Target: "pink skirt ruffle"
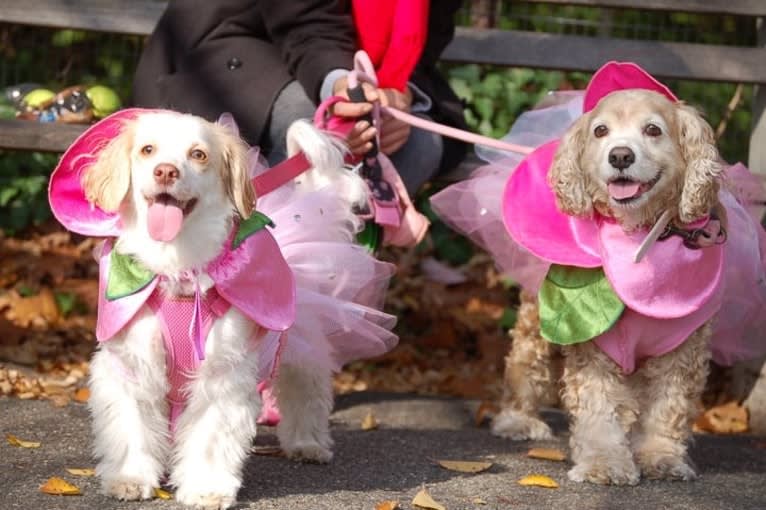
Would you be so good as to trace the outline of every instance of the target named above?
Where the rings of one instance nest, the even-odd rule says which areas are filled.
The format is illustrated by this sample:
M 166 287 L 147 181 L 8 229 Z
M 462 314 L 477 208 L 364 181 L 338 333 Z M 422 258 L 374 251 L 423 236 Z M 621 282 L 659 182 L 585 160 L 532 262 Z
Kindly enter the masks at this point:
M 316 191 L 303 191 L 300 184 L 290 183 L 258 200 L 257 209 L 271 218 L 275 225 L 272 232 L 296 278 L 296 292 L 297 316 L 294 325 L 288 330 L 285 343 L 279 354 L 281 363 L 320 363 L 336 371 L 350 361 L 381 355 L 394 347 L 399 339 L 390 331 L 396 323 L 396 317 L 381 311 L 389 281 L 394 272 L 394 266 L 377 260 L 364 249 L 353 242 L 359 225 L 349 206 L 334 189 L 329 186 Z

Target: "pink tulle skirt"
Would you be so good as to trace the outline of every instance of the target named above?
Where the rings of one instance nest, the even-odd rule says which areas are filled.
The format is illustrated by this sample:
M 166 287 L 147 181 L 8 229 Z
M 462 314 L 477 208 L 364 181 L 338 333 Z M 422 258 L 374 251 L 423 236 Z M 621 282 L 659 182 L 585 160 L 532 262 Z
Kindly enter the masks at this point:
M 716 362 L 727 365 L 766 354 L 766 246 L 766 234 L 760 224 L 765 196 L 762 181 L 754 176 L 741 164 L 730 166 L 721 196 L 729 217 L 729 231 L 725 249 L 724 302 L 715 318 L 712 344 L 713 356 Z M 448 187 L 430 198 L 432 207 L 444 222 L 469 238 L 489 253 L 502 273 L 525 288 L 536 293 L 551 264 L 535 256 L 511 239 L 504 226 L 501 207 L 503 191 L 509 178 L 522 159 L 521 155 L 480 148 L 476 152 L 491 164 L 476 170 L 469 178 Z M 581 96 L 576 93 L 557 94 L 548 101 L 550 105 L 521 115 L 505 139 L 514 143 L 538 146 L 561 136 L 581 112 Z
M 399 339 L 391 331 L 397 318 L 381 311 L 389 281 L 395 270 L 393 265 L 377 260 L 363 248 L 353 243 L 357 221 L 337 192 L 329 186 L 315 191 L 302 191 L 301 185 L 290 183 L 258 200 L 257 209 L 270 217 L 276 225 L 272 232 L 296 278 L 297 296 L 297 315 L 295 323 L 288 331 L 286 342 L 280 353 L 280 363 L 321 363 L 335 371 L 351 361 L 380 355 L 393 348 Z

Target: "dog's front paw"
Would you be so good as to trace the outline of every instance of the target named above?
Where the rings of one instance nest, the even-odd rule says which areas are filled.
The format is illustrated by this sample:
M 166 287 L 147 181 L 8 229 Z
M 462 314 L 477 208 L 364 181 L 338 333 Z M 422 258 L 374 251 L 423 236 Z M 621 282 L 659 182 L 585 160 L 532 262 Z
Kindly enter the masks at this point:
M 688 460 L 684 456 L 670 455 L 655 455 L 639 454 L 638 459 L 642 474 L 649 479 L 659 480 L 661 479 L 672 480 L 691 481 L 696 479 L 698 475 L 695 469 Z
M 333 453 L 329 446 L 325 446 L 317 442 L 297 442 L 288 446 L 282 446 L 288 458 L 299 461 L 319 463 L 323 464 L 328 463 L 332 460 Z
M 103 481 L 102 485 L 104 494 L 117 499 L 126 501 L 143 500 L 152 499 L 155 487 L 151 484 L 131 479 L 109 479 Z
M 635 485 L 639 482 L 640 476 L 640 472 L 635 462 L 631 459 L 610 456 L 606 453 L 577 463 L 568 473 L 569 479 L 576 482 L 587 482 L 604 485 L 608 484 L 619 485 Z
M 175 495 L 176 500 L 183 504 L 194 508 L 206 510 L 224 510 L 233 506 L 236 501 L 236 494 L 209 493 L 205 493 L 197 491 L 184 489 L 179 489 Z
M 541 420 L 535 417 L 527 415 L 515 410 L 509 409 L 504 410 L 493 419 L 491 427 L 492 434 L 514 440 L 539 440 L 552 439 L 554 436 L 550 427 Z

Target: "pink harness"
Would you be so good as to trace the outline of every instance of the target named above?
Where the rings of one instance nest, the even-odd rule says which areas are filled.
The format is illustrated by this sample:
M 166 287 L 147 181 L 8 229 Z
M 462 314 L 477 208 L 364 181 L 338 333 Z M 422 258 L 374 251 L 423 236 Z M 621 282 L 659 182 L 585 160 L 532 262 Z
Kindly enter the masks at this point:
M 162 331 L 166 354 L 167 375 L 170 386 L 167 396 L 170 407 L 170 431 L 174 433 L 178 417 L 183 410 L 187 399 L 185 388 L 200 365 L 200 361 L 193 337 L 190 333 L 190 326 L 193 322 L 195 313 L 195 300 L 193 296 L 170 296 L 156 288 L 146 303 L 159 320 Z M 231 305 L 216 292 L 214 287 L 205 292 L 199 311 L 202 326 L 201 335 L 203 353 L 206 339 L 215 320 L 227 312 Z

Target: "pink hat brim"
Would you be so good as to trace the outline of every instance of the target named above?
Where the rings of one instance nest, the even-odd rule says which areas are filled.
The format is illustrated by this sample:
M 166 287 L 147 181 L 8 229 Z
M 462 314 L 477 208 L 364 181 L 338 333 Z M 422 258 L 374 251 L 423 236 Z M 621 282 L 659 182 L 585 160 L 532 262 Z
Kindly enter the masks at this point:
M 97 206 L 88 202 L 81 184 L 82 175 L 96 160 L 101 150 L 122 131 L 125 121 L 135 119 L 139 114 L 153 110 L 130 108 L 113 113 L 91 126 L 77 138 L 62 156 L 50 178 L 48 196 L 52 211 L 57 220 L 69 230 L 86 236 L 107 237 L 120 235 L 120 220 L 118 214 L 104 211 Z

